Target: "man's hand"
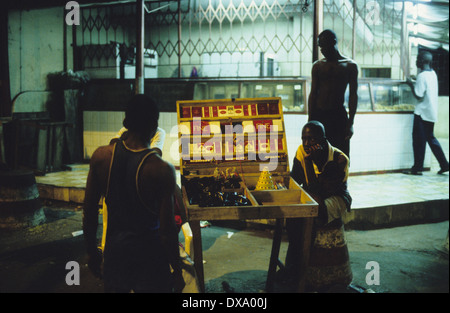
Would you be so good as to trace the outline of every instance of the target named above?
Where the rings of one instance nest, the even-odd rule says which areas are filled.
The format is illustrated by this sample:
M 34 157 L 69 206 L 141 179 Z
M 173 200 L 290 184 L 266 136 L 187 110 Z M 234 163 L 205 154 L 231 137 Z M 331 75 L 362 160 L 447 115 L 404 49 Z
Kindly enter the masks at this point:
M 305 158 L 310 158 L 318 151 L 323 150 L 323 148 L 320 144 L 316 144 L 314 145 L 308 146 L 304 146 L 304 149 L 306 153 Z
M 353 126 L 353 124 L 349 122 L 347 125 L 346 134 L 345 140 L 350 140 L 352 137 L 354 133 Z
M 406 84 L 411 85 L 409 86 L 414 85 L 415 81 L 412 77 L 408 77 L 406 80 Z

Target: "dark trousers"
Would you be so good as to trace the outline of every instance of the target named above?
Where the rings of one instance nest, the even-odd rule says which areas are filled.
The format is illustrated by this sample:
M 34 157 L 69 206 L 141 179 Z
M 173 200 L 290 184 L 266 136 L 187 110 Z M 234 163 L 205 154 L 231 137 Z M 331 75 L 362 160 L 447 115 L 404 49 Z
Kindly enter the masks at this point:
M 345 140 L 348 120 L 347 112 L 343 106 L 342 109 L 331 111 L 324 111 L 316 110 L 315 113 L 310 116 L 309 120 L 316 120 L 320 122 L 324 125 L 325 130 L 325 134 L 330 144 L 343 152 L 350 158 L 350 140 Z
M 426 148 L 426 143 L 428 143 L 434 156 L 435 156 L 442 170 L 443 169 L 448 168 L 449 164 L 446 158 L 442 148 L 439 142 L 434 135 L 434 123 L 432 122 L 425 121 L 418 115 L 414 114 L 413 130 L 412 137 L 413 142 L 414 162 L 412 169 L 418 171 L 423 171 L 423 167 Z

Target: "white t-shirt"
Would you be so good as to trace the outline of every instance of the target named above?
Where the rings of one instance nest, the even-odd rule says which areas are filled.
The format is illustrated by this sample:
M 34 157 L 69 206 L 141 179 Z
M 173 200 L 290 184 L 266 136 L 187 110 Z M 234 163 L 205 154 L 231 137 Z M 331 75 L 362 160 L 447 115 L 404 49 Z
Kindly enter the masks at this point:
M 417 79 L 415 85 L 415 91 L 416 95 L 420 97 L 424 97 L 424 99 L 417 104 L 414 113 L 420 116 L 424 121 L 433 122 L 437 122 L 438 116 L 438 83 L 437 76 L 434 70 L 427 71 L 423 71 L 418 74 Z

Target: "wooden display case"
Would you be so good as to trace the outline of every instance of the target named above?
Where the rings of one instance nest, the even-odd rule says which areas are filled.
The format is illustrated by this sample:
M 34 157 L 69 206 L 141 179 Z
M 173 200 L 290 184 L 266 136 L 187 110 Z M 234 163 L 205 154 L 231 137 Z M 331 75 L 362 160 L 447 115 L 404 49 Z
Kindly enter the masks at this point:
M 194 237 L 194 261 L 203 291 L 203 269 L 201 251 L 201 234 L 198 221 L 205 220 L 250 220 L 275 219 L 280 233 L 282 225 L 281 219 L 303 217 L 309 221 L 304 231 L 309 232 L 312 218 L 317 216 L 318 205 L 290 176 L 283 112 L 280 98 L 253 98 L 251 99 L 234 99 L 187 101 L 177 101 L 178 131 L 180 143 L 180 168 L 182 196 Z M 215 205 L 196 203 L 197 192 L 190 191 L 191 185 L 208 178 L 204 189 L 210 189 L 217 184 L 216 189 L 247 199 L 246 205 L 221 204 Z M 278 189 L 266 190 L 255 190 L 259 178 L 263 170 L 267 170 Z M 219 184 L 230 179 L 239 180 L 239 185 L 227 189 Z M 278 258 L 278 251 L 272 251 L 272 257 L 276 253 L 275 262 Z M 305 256 L 309 255 L 309 249 Z

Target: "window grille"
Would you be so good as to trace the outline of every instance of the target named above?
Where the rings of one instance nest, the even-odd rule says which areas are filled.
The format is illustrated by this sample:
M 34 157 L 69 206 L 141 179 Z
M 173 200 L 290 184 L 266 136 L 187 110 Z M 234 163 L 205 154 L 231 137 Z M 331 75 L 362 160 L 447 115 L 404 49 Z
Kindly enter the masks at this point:
M 183 0 L 179 1 L 146 1 L 145 28 L 145 48 L 149 51 L 155 51 L 157 56 L 157 78 L 179 77 L 188 77 L 195 74 L 201 77 L 265 77 L 282 76 L 287 77 L 310 76 L 312 61 L 313 37 L 313 1 L 309 0 Z M 401 35 L 402 15 L 401 2 L 386 0 L 324 0 L 323 28 L 331 28 L 337 32 L 341 53 L 353 58 L 361 67 L 392 67 L 392 78 L 401 78 Z M 136 4 L 132 2 L 82 7 L 82 28 L 76 28 L 78 68 L 102 71 L 113 71 L 117 78 L 117 69 L 121 60 L 128 66 L 132 66 L 134 62 L 136 24 L 135 20 Z M 377 8 L 371 7 L 376 2 Z

